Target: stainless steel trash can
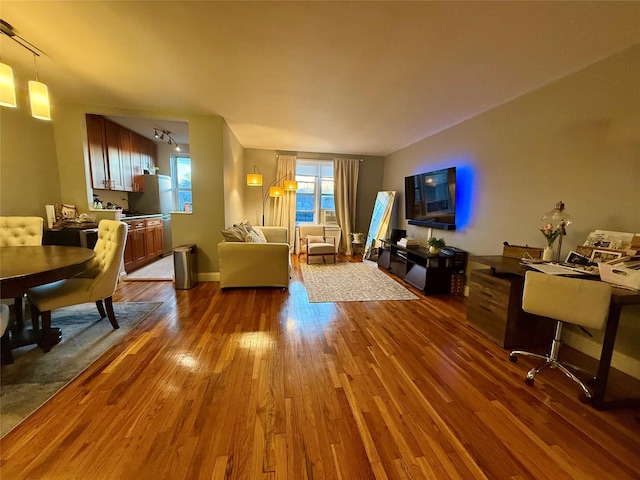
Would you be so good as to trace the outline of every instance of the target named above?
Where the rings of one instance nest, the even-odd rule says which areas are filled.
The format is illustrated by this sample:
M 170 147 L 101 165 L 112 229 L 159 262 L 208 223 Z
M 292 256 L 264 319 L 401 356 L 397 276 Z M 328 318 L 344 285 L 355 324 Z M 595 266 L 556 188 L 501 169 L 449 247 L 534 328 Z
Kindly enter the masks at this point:
M 175 289 L 189 289 L 195 286 L 198 282 L 197 259 L 197 250 L 195 244 L 187 244 L 178 246 L 173 249 L 175 284 Z

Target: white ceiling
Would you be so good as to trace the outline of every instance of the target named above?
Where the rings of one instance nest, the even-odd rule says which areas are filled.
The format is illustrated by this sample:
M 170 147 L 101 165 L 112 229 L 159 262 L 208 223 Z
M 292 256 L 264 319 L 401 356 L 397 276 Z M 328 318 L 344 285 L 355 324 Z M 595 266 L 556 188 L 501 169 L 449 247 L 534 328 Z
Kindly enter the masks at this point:
M 222 115 L 244 147 L 299 151 L 385 155 L 578 70 L 640 41 L 640 2 L 310 2 L 66 1 L 33 2 L 2 0 L 0 17 L 14 26 L 23 37 L 47 53 L 38 60 L 39 79 L 49 85 L 54 111 L 57 102 L 74 102 L 156 112 L 172 112 L 179 121 L 189 114 Z M 2 61 L 13 66 L 19 83 L 33 78 L 33 57 L 6 37 L 0 36 Z

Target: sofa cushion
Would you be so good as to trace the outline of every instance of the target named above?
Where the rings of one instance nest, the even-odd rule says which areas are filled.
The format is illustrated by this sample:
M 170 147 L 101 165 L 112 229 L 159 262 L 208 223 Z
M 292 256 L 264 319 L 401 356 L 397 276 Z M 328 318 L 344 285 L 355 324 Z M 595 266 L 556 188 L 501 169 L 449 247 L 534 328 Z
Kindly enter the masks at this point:
M 246 236 L 249 232 L 253 231 L 253 228 L 248 221 L 245 220 L 237 224 L 234 224 L 233 227 L 239 229 Z
M 322 236 L 307 235 L 307 242 L 308 244 L 327 243 L 325 240 L 326 239 Z
M 245 242 L 252 243 L 250 242 L 257 243 L 267 243 L 266 238 L 265 239 L 263 235 L 262 238 L 257 232 L 253 230 L 249 232 L 245 238 Z
M 243 230 L 237 227 L 231 227 L 225 230 L 221 230 L 221 233 L 225 241 L 232 242 L 244 242 L 246 234 Z
M 253 232 L 263 241 L 260 243 L 267 243 L 268 241 L 263 231 L 258 227 L 253 227 Z

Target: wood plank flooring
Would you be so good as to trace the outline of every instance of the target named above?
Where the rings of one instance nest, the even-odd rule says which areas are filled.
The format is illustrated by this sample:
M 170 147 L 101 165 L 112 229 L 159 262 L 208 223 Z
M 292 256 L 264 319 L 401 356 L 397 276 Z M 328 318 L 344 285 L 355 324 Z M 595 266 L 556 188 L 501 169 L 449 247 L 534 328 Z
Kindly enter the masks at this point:
M 517 365 L 508 361 L 508 353 L 465 325 L 465 299 L 451 296 L 420 297 L 419 301 L 357 302 L 334 304 L 310 304 L 306 296 L 296 257 L 290 290 L 255 289 L 220 291 L 218 283 L 199 283 L 193 290 L 175 290 L 170 282 L 125 282 L 116 293 L 115 301 L 164 301 L 163 305 L 63 390 L 0 441 L 0 476 L 4 479 L 290 479 L 640 479 L 640 410 L 630 409 L 600 412 L 578 402 L 578 388 L 555 371 L 545 371 L 531 388 L 522 382 L 530 364 L 522 359 Z

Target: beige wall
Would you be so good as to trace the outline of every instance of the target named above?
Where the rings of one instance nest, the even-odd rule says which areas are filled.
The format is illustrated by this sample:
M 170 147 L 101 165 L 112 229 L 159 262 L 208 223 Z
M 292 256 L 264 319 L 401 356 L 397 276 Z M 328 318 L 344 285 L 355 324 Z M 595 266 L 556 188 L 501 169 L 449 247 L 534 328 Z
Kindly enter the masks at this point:
M 516 245 L 544 246 L 544 239 L 538 230 L 541 215 L 552 209 L 555 202 L 562 200 L 575 220 L 564 241 L 563 253 L 583 242 L 589 232 L 598 229 L 640 232 L 640 46 L 636 46 L 549 85 L 391 154 L 385 160 L 384 189 L 403 191 L 404 176 L 449 166 L 457 166 L 469 184 L 462 195 L 470 199 L 469 223 L 453 233 L 433 229 L 433 234 L 446 239 L 447 243 L 465 249 L 473 255 L 501 254 L 504 240 Z M 625 307 L 616 351 L 635 360 L 617 356 L 616 365 L 640 377 L 640 307 Z M 598 345 L 577 331 L 571 331 L 568 341 L 595 356 L 599 354 Z M 408 226 L 408 233 L 423 243 L 429 235 L 428 228 Z M 397 226 L 404 228 L 404 202 L 401 195 Z
M 223 129 L 224 180 L 225 218 L 225 225 L 229 226 L 242 220 L 244 208 L 244 190 L 246 182 L 244 160 L 244 150 L 226 122 L 224 122 Z M 222 240 L 221 235 L 218 239 Z
M 26 98 L 19 98 L 19 107 L 14 109 L 0 106 L 0 215 L 39 216 L 46 218 L 44 204 L 61 202 L 58 162 L 56 156 L 53 123 L 32 118 Z M 18 94 L 24 93 L 18 90 Z

